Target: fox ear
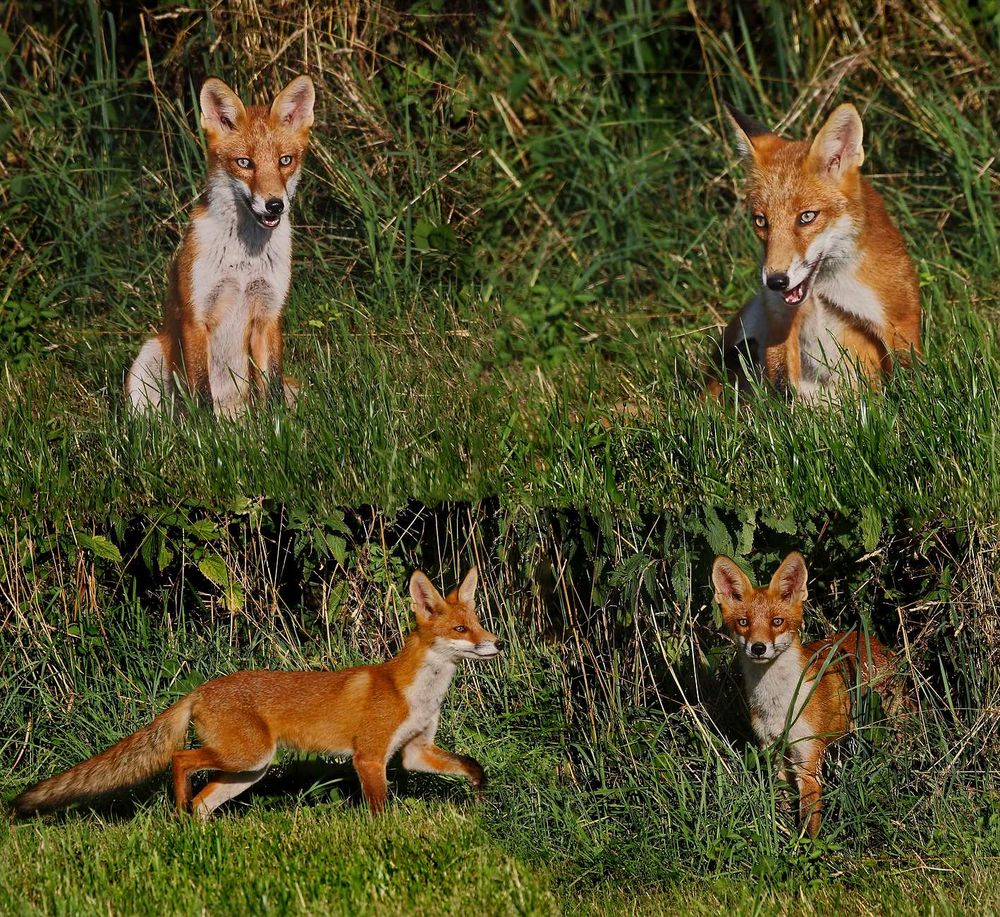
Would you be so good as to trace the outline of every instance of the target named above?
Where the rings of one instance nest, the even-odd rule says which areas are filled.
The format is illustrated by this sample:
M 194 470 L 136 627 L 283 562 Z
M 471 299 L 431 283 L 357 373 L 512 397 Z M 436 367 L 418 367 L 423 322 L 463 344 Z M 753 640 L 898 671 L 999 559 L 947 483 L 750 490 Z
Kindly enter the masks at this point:
M 200 104 L 202 112 L 201 124 L 206 133 L 222 136 L 236 129 L 246 117 L 245 107 L 239 98 L 223 81 L 216 78 L 209 78 L 203 85 L 200 95 Z
M 283 125 L 293 130 L 308 130 L 314 122 L 315 91 L 311 77 L 301 75 L 293 80 L 278 94 L 271 106 L 269 119 L 273 126 Z
M 858 169 L 864 163 L 863 136 L 863 126 L 858 110 L 851 104 L 847 103 L 839 106 L 833 111 L 813 141 L 809 153 L 809 159 L 815 169 L 822 175 L 838 180 L 842 178 L 852 170 Z
M 773 133 L 765 125 L 753 118 L 739 111 L 727 102 L 724 103 L 728 118 L 733 129 L 736 143 L 743 157 L 751 160 L 755 158 L 755 142 L 764 137 L 774 137 Z
M 731 558 L 724 556 L 719 556 L 714 560 L 712 576 L 716 599 L 721 604 L 741 603 L 753 591 L 753 587 L 749 579 L 739 566 Z
M 468 572 L 462 581 L 458 589 L 458 600 L 464 604 L 471 606 L 474 602 L 478 581 L 478 573 L 477 569 L 474 565 Z
M 414 612 L 419 623 L 424 624 L 428 622 L 432 616 L 438 613 L 438 606 L 443 600 L 440 594 L 425 574 L 418 570 L 411 575 L 409 587 Z
M 789 603 L 803 603 L 807 597 L 807 567 L 802 554 L 792 551 L 783 561 L 774 575 L 769 585 L 769 591 L 777 595 L 782 602 Z

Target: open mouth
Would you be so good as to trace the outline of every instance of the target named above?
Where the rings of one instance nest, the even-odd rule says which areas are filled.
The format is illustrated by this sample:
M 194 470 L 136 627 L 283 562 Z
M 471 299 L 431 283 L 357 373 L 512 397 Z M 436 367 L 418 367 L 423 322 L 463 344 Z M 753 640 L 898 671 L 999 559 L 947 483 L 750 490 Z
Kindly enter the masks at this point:
M 266 215 L 262 215 L 255 212 L 254 215 L 257 221 L 261 226 L 269 229 L 273 229 L 279 225 L 281 219 L 280 215 L 274 216 Z
M 796 306 L 802 303 L 809 291 L 813 279 L 821 263 L 822 258 L 817 258 L 814 262 L 812 267 L 803 281 L 793 288 L 784 292 L 783 297 L 787 305 L 792 306 Z

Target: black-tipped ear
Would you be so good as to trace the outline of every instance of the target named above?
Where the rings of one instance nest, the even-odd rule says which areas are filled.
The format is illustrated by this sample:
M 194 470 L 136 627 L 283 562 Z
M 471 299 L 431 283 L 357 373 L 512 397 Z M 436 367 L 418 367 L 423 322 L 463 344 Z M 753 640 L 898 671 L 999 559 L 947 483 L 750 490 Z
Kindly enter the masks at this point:
M 440 594 L 425 574 L 418 570 L 411 576 L 409 587 L 414 613 L 419 623 L 426 623 L 437 611 L 437 607 L 443 600 Z
M 731 558 L 724 556 L 718 556 L 715 560 L 713 565 L 712 578 L 718 603 L 738 603 L 744 601 L 753 590 L 750 580 L 738 565 Z
M 772 134 L 769 128 L 755 119 L 739 111 L 729 103 L 725 101 L 724 105 L 735 135 L 736 142 L 741 152 L 744 157 L 752 158 L 754 154 L 754 139 Z
M 774 575 L 769 585 L 769 590 L 785 603 L 798 602 L 804 602 L 807 597 L 807 567 L 803 556 L 798 552 L 792 551 L 783 561 Z

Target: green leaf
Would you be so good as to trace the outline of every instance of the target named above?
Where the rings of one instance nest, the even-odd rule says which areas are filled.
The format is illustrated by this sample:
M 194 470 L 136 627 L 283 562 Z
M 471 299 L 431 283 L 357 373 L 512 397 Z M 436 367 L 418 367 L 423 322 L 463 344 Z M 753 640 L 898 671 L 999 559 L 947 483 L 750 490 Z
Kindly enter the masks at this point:
M 80 546 L 90 551 L 98 557 L 118 563 L 122 563 L 122 556 L 118 548 L 105 536 L 97 535 L 77 534 L 77 540 Z
M 225 563 L 218 554 L 204 556 L 198 563 L 198 568 L 207 579 L 216 585 L 225 588 L 229 586 L 230 582 L 228 570 Z
M 184 531 L 188 534 L 202 541 L 208 541 L 213 539 L 218 536 L 220 530 L 218 525 L 210 520 L 206 519 L 202 519 L 186 526 Z

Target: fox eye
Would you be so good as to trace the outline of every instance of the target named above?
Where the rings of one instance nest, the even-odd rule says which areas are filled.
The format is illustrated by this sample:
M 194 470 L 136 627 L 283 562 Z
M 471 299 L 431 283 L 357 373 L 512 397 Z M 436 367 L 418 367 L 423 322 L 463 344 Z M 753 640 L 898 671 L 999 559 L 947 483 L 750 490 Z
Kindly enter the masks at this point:
M 753 215 L 753 221 L 755 225 L 760 228 L 767 228 L 768 225 L 766 217 L 761 213 L 757 213 Z
M 463 625 L 458 625 L 453 628 L 454 631 L 458 633 L 467 633 L 467 627 Z
M 243 169 L 250 169 L 253 164 L 251 159 L 244 157 L 235 159 L 237 166 Z
M 799 216 L 798 221 L 802 226 L 810 223 L 816 219 L 819 212 L 808 210 L 803 212 Z
M 741 617 L 738 621 L 738 626 L 745 628 L 749 625 L 749 620 L 745 617 Z
M 784 618 L 777 617 L 773 619 L 771 623 L 773 627 L 780 627 L 784 622 Z
M 293 157 L 288 154 L 284 154 L 279 159 L 279 164 L 282 166 L 287 166 L 291 164 Z

